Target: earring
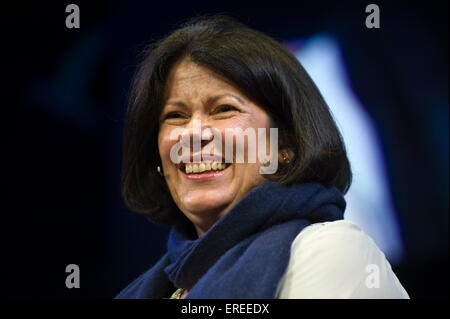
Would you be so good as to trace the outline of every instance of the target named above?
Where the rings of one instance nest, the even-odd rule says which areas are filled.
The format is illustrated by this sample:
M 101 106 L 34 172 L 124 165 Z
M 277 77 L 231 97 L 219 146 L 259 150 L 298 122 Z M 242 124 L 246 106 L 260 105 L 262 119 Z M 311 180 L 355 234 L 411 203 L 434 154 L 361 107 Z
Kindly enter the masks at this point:
M 160 176 L 163 176 L 163 174 L 162 174 L 160 166 L 157 166 L 157 171 Z
M 287 164 L 291 163 L 290 162 L 290 159 L 288 157 L 285 153 L 282 153 L 283 161 Z

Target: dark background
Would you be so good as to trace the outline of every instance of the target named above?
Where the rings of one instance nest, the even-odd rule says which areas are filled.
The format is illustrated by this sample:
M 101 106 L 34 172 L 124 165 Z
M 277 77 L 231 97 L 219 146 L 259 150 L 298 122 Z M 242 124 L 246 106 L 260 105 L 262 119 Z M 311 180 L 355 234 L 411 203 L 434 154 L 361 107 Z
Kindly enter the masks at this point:
M 1 6 L 2 79 L 2 117 L 5 145 L 2 150 L 4 184 L 1 229 L 1 297 L 39 299 L 112 298 L 129 282 L 149 267 L 164 253 L 167 228 L 154 226 L 141 216 L 128 211 L 122 203 L 119 190 L 123 118 L 130 82 L 141 49 L 150 41 L 159 39 L 189 17 L 210 13 L 222 13 L 234 16 L 250 26 L 283 41 L 325 32 L 335 36 L 341 45 L 353 87 L 377 125 L 386 157 L 389 178 L 406 251 L 402 262 L 393 269 L 412 298 L 439 298 L 448 297 L 448 56 L 448 1 L 376 1 L 381 10 L 381 29 L 365 28 L 365 8 L 371 1 L 298 1 L 295 5 L 279 2 L 266 5 L 262 2 L 249 3 L 187 2 L 75 1 L 81 12 L 81 29 L 67 29 L 65 6 L 72 2 L 30 2 Z M 67 289 L 65 267 L 73 263 L 79 265 L 81 272 L 81 289 Z

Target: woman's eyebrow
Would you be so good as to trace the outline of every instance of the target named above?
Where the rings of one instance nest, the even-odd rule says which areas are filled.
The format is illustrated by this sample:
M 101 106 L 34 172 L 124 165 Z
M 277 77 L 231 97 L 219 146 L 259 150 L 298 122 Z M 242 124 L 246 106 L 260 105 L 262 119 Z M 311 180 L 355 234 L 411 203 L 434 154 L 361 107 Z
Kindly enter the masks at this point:
M 209 97 L 205 100 L 203 101 L 204 105 L 211 105 L 218 101 L 220 99 L 226 97 L 230 97 L 235 99 L 241 104 L 245 105 L 246 103 L 239 97 L 233 94 L 229 93 L 224 93 L 226 94 L 221 94 Z M 187 105 L 183 102 L 179 100 L 170 101 L 170 100 L 165 103 L 165 106 L 170 105 L 178 106 L 183 108 L 187 108 Z
M 233 94 L 229 93 L 224 93 L 226 94 L 221 94 L 207 98 L 205 102 L 205 105 L 210 105 L 214 104 L 218 100 L 225 97 L 230 97 L 235 99 L 240 103 L 245 105 L 245 102 L 239 97 Z
M 171 105 L 173 105 L 178 106 L 183 108 L 187 108 L 186 104 L 184 102 L 180 101 L 167 101 L 164 106 Z

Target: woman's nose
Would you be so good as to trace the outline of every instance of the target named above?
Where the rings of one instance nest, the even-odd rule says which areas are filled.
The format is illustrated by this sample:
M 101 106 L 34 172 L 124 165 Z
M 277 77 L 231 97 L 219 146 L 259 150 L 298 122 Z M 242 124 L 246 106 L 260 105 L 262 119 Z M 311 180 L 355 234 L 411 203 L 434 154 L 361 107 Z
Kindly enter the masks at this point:
M 214 136 L 211 128 L 209 127 L 207 127 L 202 130 L 202 134 L 200 138 L 202 148 L 212 141 Z
M 190 144 L 192 148 L 195 144 L 193 143 L 199 143 L 202 148 L 212 141 L 214 137 L 214 130 L 209 123 L 201 119 L 196 118 L 191 120 L 186 129 L 190 139 Z

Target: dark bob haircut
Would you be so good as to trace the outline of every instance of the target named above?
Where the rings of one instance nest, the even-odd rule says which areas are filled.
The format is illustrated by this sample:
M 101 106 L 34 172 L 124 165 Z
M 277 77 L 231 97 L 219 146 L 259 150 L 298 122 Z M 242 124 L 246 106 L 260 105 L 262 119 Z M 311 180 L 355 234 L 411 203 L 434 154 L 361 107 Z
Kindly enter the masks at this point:
M 157 172 L 156 168 L 161 165 L 157 141 L 159 126 L 158 120 L 164 104 L 164 95 L 166 80 L 173 65 L 184 57 L 202 66 L 207 67 L 231 82 L 250 99 L 264 108 L 271 118 L 273 127 L 278 127 L 280 148 L 290 147 L 294 154 L 294 158 L 290 163 L 280 166 L 275 174 L 265 175 L 269 180 L 286 185 L 297 183 L 317 182 L 327 187 L 335 186 L 344 195 L 351 184 L 351 172 L 343 141 L 327 106 L 319 91 L 307 73 L 295 57 L 279 43 L 263 33 L 254 30 L 227 16 L 211 16 L 192 19 L 164 38 L 148 47 L 144 52 L 144 57 L 134 77 L 125 122 L 121 190 L 124 201 L 131 210 L 145 214 L 155 223 L 172 224 L 183 217 L 171 198 L 166 182 Z

